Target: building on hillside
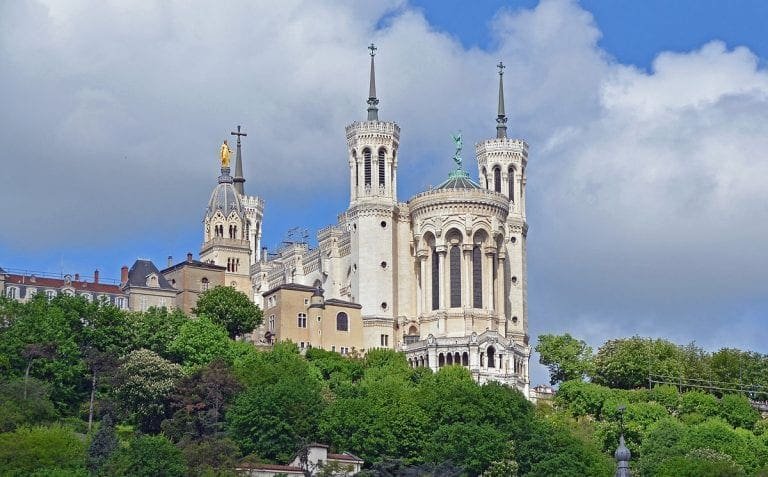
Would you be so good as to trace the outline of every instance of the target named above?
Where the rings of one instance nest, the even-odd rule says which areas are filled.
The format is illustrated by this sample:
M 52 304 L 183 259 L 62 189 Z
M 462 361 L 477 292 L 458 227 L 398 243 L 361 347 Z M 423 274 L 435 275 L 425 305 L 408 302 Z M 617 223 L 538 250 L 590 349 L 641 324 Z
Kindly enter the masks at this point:
M 24 271 L 5 271 L 0 268 L 0 289 L 4 296 L 18 301 L 25 302 L 38 293 L 43 293 L 51 299 L 60 294 L 75 296 L 80 296 L 89 301 L 99 301 L 113 305 L 126 310 L 129 305 L 129 297 L 118 285 L 100 282 L 100 275 L 98 270 L 94 271 L 92 281 L 85 280 L 78 274 L 57 277 L 47 274 L 32 273 Z
M 309 445 L 304 452 L 297 455 L 289 465 L 264 464 L 242 464 L 235 470 L 240 474 L 252 477 L 304 476 L 308 473 L 314 475 L 331 465 L 333 469 L 326 469 L 335 477 L 349 477 L 359 473 L 365 461 L 350 453 L 337 454 L 328 452 L 330 448 L 326 445 L 314 443 Z
M 185 261 L 172 265 L 172 257 L 169 257 L 168 267 L 160 272 L 172 287 L 176 288 L 178 292 L 175 299 L 175 307 L 181 309 L 184 313 L 191 314 L 196 305 L 199 295 L 209 289 L 225 284 L 225 277 L 226 267 L 200 261 L 193 259 L 192 253 L 188 253 Z
M 279 341 L 289 340 L 297 344 L 301 350 L 312 347 L 335 351 L 345 355 L 358 353 L 363 340 L 363 324 L 360 312 L 361 305 L 337 299 L 325 299 L 322 289 L 293 283 L 281 285 L 264 293 L 263 322 L 254 334 L 253 339 L 258 344 L 269 344 Z
M 258 197 L 244 196 L 239 129 L 236 175 L 231 178 L 227 143 L 220 148 L 221 172 L 205 213 L 201 261 L 226 266 L 225 282 L 242 291 L 248 290 L 256 303 L 266 309 L 267 321 L 271 312 L 265 298 L 293 290 L 279 287 L 288 285 L 303 286 L 305 295 L 322 287 L 325 300 L 358 304 L 362 323 L 362 340 L 353 346 L 362 353 L 373 348 L 385 347 L 404 351 L 412 366 L 428 366 L 434 370 L 449 364 L 465 365 L 479 382 L 494 380 L 516 386 L 528 397 L 530 351 L 528 329 L 526 249 L 528 227 L 525 207 L 528 146 L 524 140 L 508 138 L 503 89 L 503 64 L 499 64 L 498 106 L 495 137 L 476 143 L 475 156 L 479 180 L 474 180 L 464 168 L 461 134 L 456 136 L 455 167 L 441 185 L 421 192 L 406 201 L 398 200 L 397 181 L 399 154 L 401 128 L 394 122 L 380 120 L 375 81 L 375 46 L 371 45 L 367 119 L 346 126 L 349 205 L 335 223 L 318 231 L 316 249 L 304 243 L 286 243 L 276 251 L 259 253 L 264 202 Z M 290 340 L 306 332 L 298 328 L 297 308 L 285 308 L 274 315 L 282 330 L 271 337 Z M 256 340 L 265 340 L 268 328 L 253 333 Z M 322 346 L 328 350 L 336 344 L 325 340 Z M 302 341 L 315 345 L 312 337 Z
M 129 270 L 127 266 L 122 266 L 120 288 L 129 298 L 129 310 L 134 311 L 146 311 L 151 307 L 174 309 L 178 290 L 172 286 L 158 269 L 152 261 L 144 259 L 137 259 Z

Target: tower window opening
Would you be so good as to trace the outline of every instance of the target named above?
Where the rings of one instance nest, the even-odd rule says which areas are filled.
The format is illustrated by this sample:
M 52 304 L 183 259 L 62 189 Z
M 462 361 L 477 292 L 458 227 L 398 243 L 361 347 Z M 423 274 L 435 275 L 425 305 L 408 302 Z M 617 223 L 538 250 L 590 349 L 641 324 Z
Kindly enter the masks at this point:
M 365 186 L 371 186 L 371 177 L 372 173 L 371 168 L 371 153 L 370 149 L 364 149 L 363 153 L 364 157 L 364 182 Z
M 481 247 L 478 245 L 474 245 L 472 252 L 472 266 L 473 306 L 475 308 L 482 308 L 482 293 L 483 289 L 482 276 L 482 260 Z
M 515 173 L 515 169 L 511 166 L 508 171 L 508 194 L 510 201 L 514 202 L 514 187 Z
M 487 359 L 488 367 L 491 368 L 495 368 L 495 350 L 493 347 L 489 347 L 487 351 Z
M 385 187 L 385 151 L 383 148 L 378 151 L 378 182 L 380 187 Z
M 502 192 L 501 181 L 501 172 L 500 168 L 497 166 L 493 168 L 494 184 L 494 190 L 497 192 Z
M 461 307 L 461 251 L 459 246 L 455 245 L 450 248 L 450 305 L 452 308 Z
M 433 246 L 431 254 L 431 266 L 432 270 L 431 284 L 432 306 L 432 310 L 437 310 L 439 307 L 440 297 L 439 276 L 440 272 L 439 268 L 439 258 L 436 252 L 436 248 Z

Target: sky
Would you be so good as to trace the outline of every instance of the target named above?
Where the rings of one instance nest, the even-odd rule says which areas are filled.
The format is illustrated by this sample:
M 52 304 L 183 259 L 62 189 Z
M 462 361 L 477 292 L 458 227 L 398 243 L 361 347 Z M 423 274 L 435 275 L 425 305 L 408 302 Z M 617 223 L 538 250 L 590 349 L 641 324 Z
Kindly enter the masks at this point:
M 401 201 L 443 180 L 451 167 L 452 133 L 461 129 L 467 145 L 495 136 L 496 62 L 503 59 L 509 134 L 530 144 L 527 189 L 530 335 L 568 332 L 596 347 L 608 338 L 637 335 L 661 337 L 714 350 L 729 346 L 768 353 L 768 290 L 764 272 L 768 267 L 768 39 L 763 33 L 768 16 L 768 3 L 756 0 L 601 1 L 543 0 L 464 2 L 453 0 L 223 2 L 47 0 L 0 2 L 0 215 L 0 267 L 88 275 L 98 268 L 103 277 L 118 278 L 120 267 L 142 256 L 162 266 L 168 257 L 199 251 L 204 209 L 218 174 L 217 147 L 239 123 L 248 134 L 243 146 L 247 192 L 265 198 L 264 244 L 275 248 L 293 226 L 314 231 L 333 222 L 349 203 L 344 125 L 365 118 L 369 42 L 375 41 L 380 117 L 402 126 L 397 195 Z M 546 370 L 535 365 L 532 382 L 546 382 Z

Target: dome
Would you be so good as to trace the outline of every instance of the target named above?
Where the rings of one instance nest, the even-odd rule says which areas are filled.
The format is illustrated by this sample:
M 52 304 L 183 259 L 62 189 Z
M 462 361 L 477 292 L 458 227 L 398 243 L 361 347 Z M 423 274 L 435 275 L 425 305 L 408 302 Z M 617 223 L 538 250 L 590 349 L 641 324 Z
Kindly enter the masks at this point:
M 212 217 L 217 211 L 221 211 L 225 218 L 234 210 L 241 217 L 244 215 L 243 208 L 240 198 L 231 180 L 227 181 L 222 181 L 220 177 L 219 183 L 214 189 L 211 195 L 206 213 L 206 217 Z
M 450 173 L 448 179 L 439 185 L 436 189 L 480 189 L 480 186 L 470 178 L 468 173 L 461 169 L 456 169 Z

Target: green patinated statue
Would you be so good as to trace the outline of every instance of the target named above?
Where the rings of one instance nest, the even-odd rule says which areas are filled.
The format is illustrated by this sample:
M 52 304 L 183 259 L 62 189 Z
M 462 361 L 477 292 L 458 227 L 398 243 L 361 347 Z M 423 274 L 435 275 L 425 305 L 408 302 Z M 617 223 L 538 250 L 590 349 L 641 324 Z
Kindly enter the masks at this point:
M 463 143 L 461 135 L 461 130 L 456 134 L 452 135 L 453 141 L 454 141 L 456 150 L 453 159 L 457 166 L 457 169 L 462 169 L 462 161 L 461 152 L 463 147 Z

